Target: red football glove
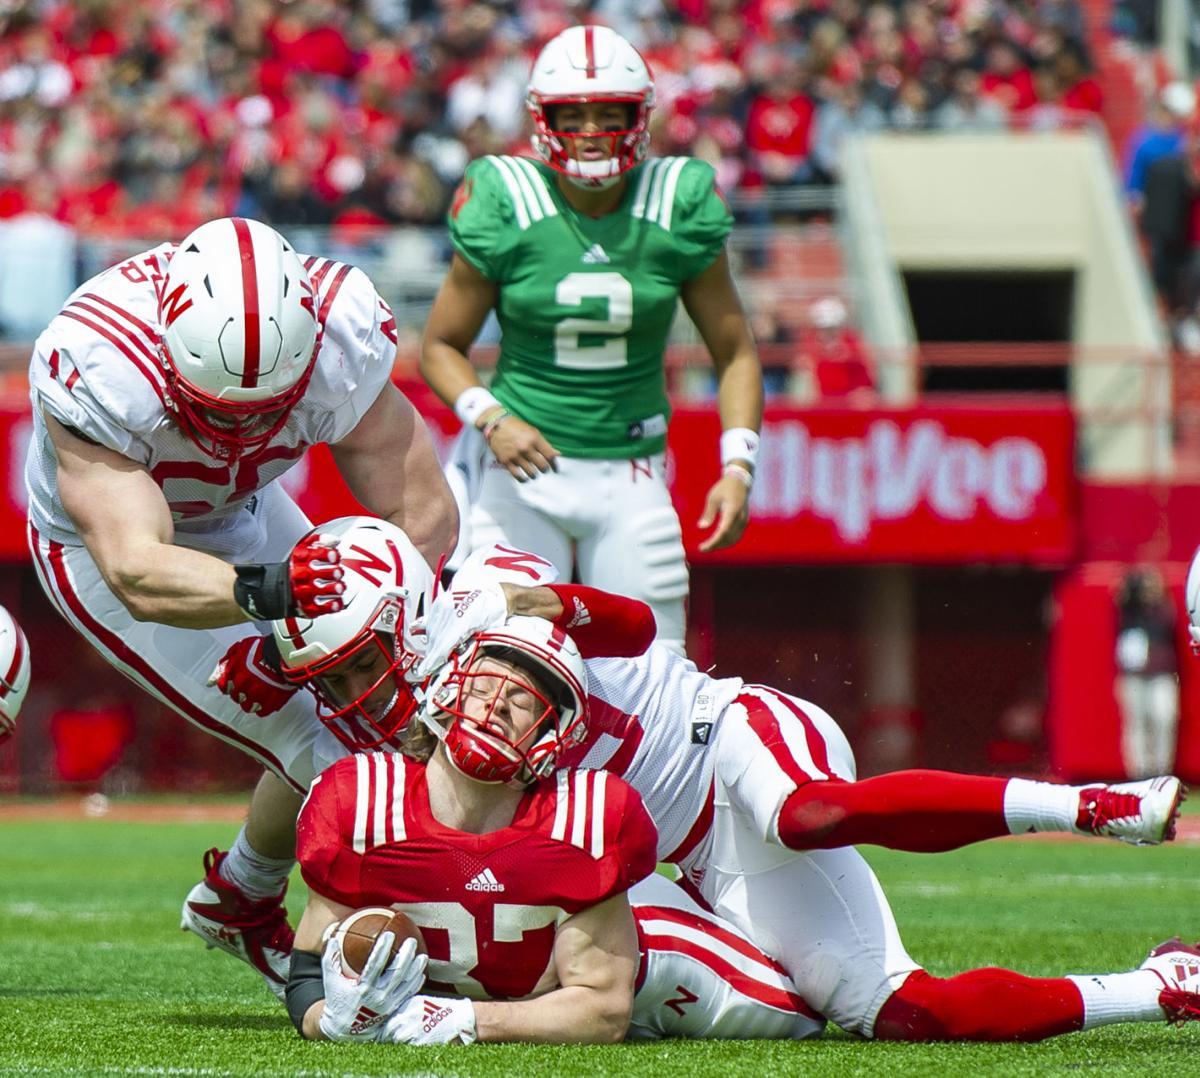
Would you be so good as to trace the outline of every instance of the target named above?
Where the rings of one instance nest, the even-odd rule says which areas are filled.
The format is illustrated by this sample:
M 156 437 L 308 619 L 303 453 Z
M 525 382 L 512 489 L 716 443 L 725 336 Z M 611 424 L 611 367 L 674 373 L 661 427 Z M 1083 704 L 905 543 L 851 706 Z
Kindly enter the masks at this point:
M 286 562 L 235 565 L 234 598 L 240 608 L 254 620 L 272 620 L 288 617 L 312 618 L 324 613 L 335 613 L 343 609 L 344 603 L 340 597 L 345 590 L 336 537 L 312 533 L 297 542 Z
M 288 559 L 289 580 L 292 604 L 299 616 L 314 617 L 324 613 L 335 613 L 343 609 L 344 603 L 340 597 L 346 588 L 342 580 L 344 571 L 339 564 L 340 555 L 336 548 L 337 537 L 311 533 L 295 545 Z
M 288 703 L 299 687 L 286 682 L 263 653 L 273 650 L 273 638 L 251 636 L 236 641 L 225 653 L 210 676 L 208 683 L 236 702 L 245 713 L 266 716 L 274 713 Z

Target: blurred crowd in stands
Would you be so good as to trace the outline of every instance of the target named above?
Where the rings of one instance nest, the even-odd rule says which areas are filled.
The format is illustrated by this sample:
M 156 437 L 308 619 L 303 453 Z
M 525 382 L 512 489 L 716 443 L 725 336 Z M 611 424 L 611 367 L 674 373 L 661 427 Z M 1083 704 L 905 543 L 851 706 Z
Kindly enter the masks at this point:
M 0 218 L 31 211 L 51 216 L 76 230 L 156 237 L 181 235 L 203 219 L 235 211 L 285 225 L 437 224 L 468 159 L 487 152 L 524 151 L 528 130 L 523 94 L 531 58 L 548 38 L 572 22 L 595 20 L 611 24 L 644 51 L 657 80 L 654 144 L 659 153 L 688 153 L 712 160 L 727 191 L 837 182 L 841 139 L 851 129 L 949 130 L 1071 126 L 1098 112 L 1102 95 L 1090 76 L 1079 0 L 356 0 L 69 0 L 9 0 L 0 6 Z

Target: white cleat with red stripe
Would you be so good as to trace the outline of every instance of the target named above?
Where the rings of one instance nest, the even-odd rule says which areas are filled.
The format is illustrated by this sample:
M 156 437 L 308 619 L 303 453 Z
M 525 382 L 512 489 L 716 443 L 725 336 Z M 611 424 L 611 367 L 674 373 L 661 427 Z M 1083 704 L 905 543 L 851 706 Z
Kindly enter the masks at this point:
M 1076 829 L 1082 833 L 1114 838 L 1136 845 L 1153 845 L 1174 839 L 1179 810 L 1188 792 L 1179 779 L 1172 776 L 1160 776 L 1154 778 L 1118 784 L 1087 787 L 1080 792 Z
M 1169 1023 L 1180 1024 L 1191 1021 L 1200 1021 L 1200 946 L 1184 944 L 1181 939 L 1176 938 L 1156 946 L 1139 968 L 1153 971 L 1162 982 L 1163 986 L 1158 1001 Z
M 227 854 L 214 849 L 207 851 L 204 858 L 205 878 L 193 887 L 183 905 L 181 928 L 195 933 L 204 940 L 208 948 L 217 948 L 247 963 L 263 977 L 271 991 L 283 1002 L 289 974 L 294 935 L 288 923 L 284 900 L 286 885 L 277 896 L 261 900 L 252 900 L 219 875 L 219 866 Z

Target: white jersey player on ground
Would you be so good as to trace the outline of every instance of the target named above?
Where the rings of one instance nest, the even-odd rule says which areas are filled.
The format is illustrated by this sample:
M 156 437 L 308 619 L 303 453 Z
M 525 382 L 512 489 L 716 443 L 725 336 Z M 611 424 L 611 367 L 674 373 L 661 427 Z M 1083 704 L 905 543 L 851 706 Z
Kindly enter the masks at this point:
M 210 674 L 231 648 L 248 649 L 238 670 L 255 685 L 272 681 L 269 663 L 245 634 L 246 622 L 337 608 L 343 570 L 277 480 L 315 443 L 326 442 L 348 487 L 367 509 L 403 527 L 431 565 L 455 542 L 457 515 L 423 422 L 390 381 L 396 346 L 395 321 L 363 272 L 325 258 L 299 256 L 277 232 L 251 219 L 228 218 L 205 223 L 177 245 L 163 244 L 114 266 L 77 288 L 35 344 L 30 370 L 34 428 L 26 469 L 30 543 L 41 584 L 57 609 L 113 666 L 190 721 L 260 760 L 267 770 L 255 793 L 248 822 L 229 854 L 206 856 L 206 877 L 185 904 L 184 926 L 253 964 L 280 993 L 292 942 L 281 899 L 294 856 L 294 822 L 303 790 L 341 748 L 317 720 L 308 697 L 289 700 L 269 724 L 249 712 L 243 692 L 209 684 Z
M 1200 950 L 1174 940 L 1155 949 L 1139 971 L 1101 976 L 1035 979 L 1004 970 L 976 970 L 948 978 L 932 978 L 907 954 L 883 891 L 855 843 L 928 853 L 1010 833 L 1052 831 L 1107 836 L 1145 845 L 1171 839 L 1184 787 L 1171 776 L 1124 784 L 1076 786 L 929 771 L 900 772 L 857 781 L 853 754 L 841 729 L 822 708 L 767 687 L 711 677 L 657 643 L 640 657 L 588 659 L 589 722 L 586 740 L 562 754 L 564 766 L 610 769 L 640 792 L 659 832 L 659 858 L 678 864 L 691 891 L 783 965 L 813 1008 L 852 1033 L 888 1039 L 1034 1039 L 1117 1021 L 1200 1019 Z M 427 618 L 427 672 L 434 672 L 474 612 L 499 608 L 483 599 L 502 580 L 534 585 L 553 579 L 553 570 L 540 558 L 486 550 L 473 553 Z

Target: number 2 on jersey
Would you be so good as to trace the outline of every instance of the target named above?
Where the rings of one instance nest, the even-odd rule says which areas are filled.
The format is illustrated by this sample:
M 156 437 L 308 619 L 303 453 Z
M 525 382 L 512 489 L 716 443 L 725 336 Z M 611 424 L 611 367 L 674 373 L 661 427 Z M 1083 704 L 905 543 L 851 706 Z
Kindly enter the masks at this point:
M 633 289 L 629 281 L 616 272 L 570 273 L 557 284 L 554 300 L 560 305 L 578 307 L 587 299 L 600 298 L 607 302 L 607 318 L 568 317 L 559 323 L 555 331 L 555 366 L 583 370 L 613 369 L 627 365 L 627 342 L 623 335 L 632 327 Z M 581 339 L 584 334 L 605 336 L 610 339 L 584 344 Z

